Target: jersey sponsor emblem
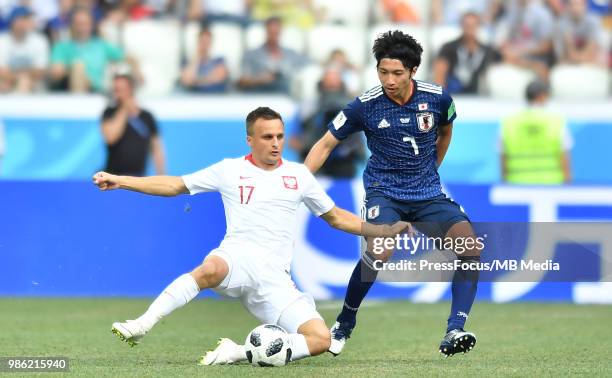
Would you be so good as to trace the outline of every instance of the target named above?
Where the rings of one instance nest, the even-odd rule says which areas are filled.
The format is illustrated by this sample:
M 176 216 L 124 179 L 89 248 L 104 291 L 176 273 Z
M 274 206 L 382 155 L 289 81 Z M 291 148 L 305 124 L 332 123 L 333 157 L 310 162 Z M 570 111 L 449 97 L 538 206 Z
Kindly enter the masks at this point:
M 423 111 L 423 110 L 427 110 L 428 108 L 428 104 L 426 103 L 421 103 L 419 104 L 418 105 L 418 110 Z
M 344 111 L 340 111 L 334 119 L 333 122 L 332 122 L 336 130 L 340 129 L 346 122 L 347 120 L 347 118 L 343 112 Z
M 298 182 L 296 177 L 294 176 L 282 176 L 285 188 L 293 190 L 297 190 L 298 188 Z
M 386 128 L 390 127 L 390 123 L 385 119 L 383 118 L 378 125 L 378 127 L 379 129 Z
M 417 116 L 417 121 L 419 130 L 423 132 L 428 132 L 434 125 L 434 119 L 433 114 L 429 112 L 424 112 L 426 113 L 417 113 L 416 118 Z
M 378 205 L 368 208 L 367 213 L 367 218 L 370 219 L 374 219 L 378 217 L 380 213 L 380 210 L 379 205 Z
M 410 122 L 410 118 L 400 118 L 400 122 L 404 124 L 406 124 Z

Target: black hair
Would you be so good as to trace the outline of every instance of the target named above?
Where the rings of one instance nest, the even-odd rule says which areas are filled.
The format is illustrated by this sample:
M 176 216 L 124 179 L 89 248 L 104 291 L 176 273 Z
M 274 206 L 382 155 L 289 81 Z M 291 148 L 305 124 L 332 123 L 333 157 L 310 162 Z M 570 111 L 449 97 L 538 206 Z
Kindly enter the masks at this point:
M 532 102 L 537 99 L 541 95 L 549 95 L 550 91 L 549 85 L 544 80 L 536 79 L 528 84 L 525 90 L 525 96 L 528 102 Z
M 252 136 L 252 127 L 258 119 L 271 120 L 278 119 L 283 122 L 282 118 L 280 114 L 274 110 L 268 107 L 258 107 L 249 113 L 246 118 L 246 129 L 247 135 Z
M 385 58 L 400 60 L 406 69 L 411 70 L 415 67 L 419 66 L 421 62 L 421 56 L 423 52 L 423 48 L 413 37 L 398 30 L 393 31 L 389 31 L 379 36 L 375 41 L 372 50 L 372 51 L 379 66 L 381 60 Z

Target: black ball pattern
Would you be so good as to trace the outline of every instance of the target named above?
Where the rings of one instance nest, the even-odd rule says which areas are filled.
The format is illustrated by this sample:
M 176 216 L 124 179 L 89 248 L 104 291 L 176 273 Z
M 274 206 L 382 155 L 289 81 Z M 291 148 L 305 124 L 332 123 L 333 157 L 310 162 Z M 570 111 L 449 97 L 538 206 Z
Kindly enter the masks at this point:
M 269 357 L 278 353 L 282 350 L 283 344 L 284 344 L 282 339 L 281 338 L 277 338 L 277 339 L 270 343 L 267 348 L 266 351 L 266 356 Z
M 261 346 L 261 337 L 259 333 L 257 332 L 252 332 L 250 338 L 250 342 L 253 346 L 257 347 Z

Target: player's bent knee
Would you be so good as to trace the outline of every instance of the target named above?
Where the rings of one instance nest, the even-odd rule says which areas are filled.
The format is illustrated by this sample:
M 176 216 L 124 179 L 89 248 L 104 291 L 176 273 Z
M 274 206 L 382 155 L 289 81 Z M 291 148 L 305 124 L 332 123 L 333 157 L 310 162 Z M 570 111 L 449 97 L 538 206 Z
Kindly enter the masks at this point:
M 445 236 L 452 239 L 473 240 L 473 243 L 461 243 L 465 245 L 461 249 L 461 251 L 455 250 L 455 253 L 460 257 L 476 257 L 481 255 L 482 249 L 480 246 L 481 244 L 477 242 L 478 238 L 474 231 L 472 225 L 468 221 L 456 223 L 449 229 Z
M 226 262 L 221 258 L 217 256 L 208 256 L 201 265 L 194 269 L 191 273 L 201 289 L 216 287 L 221 283 L 228 273 L 229 268 Z

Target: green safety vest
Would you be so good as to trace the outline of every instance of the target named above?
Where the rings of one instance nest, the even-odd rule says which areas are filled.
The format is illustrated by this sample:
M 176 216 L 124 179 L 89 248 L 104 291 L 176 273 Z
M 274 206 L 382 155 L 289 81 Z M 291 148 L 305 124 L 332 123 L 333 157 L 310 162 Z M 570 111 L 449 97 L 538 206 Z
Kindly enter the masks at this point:
M 563 153 L 563 133 L 564 123 L 563 118 L 540 109 L 531 108 L 505 119 L 502 124 L 502 140 L 504 152 L 506 156 L 507 182 L 518 184 L 560 184 L 564 182 L 564 176 L 561 161 Z

